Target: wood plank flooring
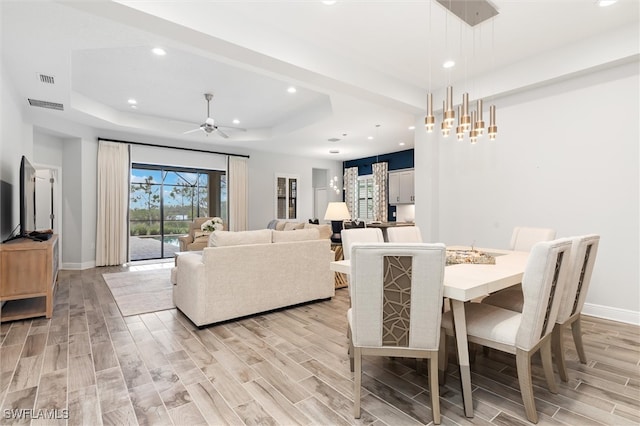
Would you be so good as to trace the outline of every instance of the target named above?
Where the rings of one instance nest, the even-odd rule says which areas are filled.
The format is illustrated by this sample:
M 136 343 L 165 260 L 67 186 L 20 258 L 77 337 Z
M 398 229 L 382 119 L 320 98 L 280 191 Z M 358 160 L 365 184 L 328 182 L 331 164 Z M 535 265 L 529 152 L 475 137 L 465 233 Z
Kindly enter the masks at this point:
M 349 304 L 347 289 L 339 289 L 331 301 L 310 304 L 199 329 L 175 309 L 123 318 L 100 274 L 159 266 L 95 268 L 83 271 L 60 271 L 53 317 L 0 324 L 0 424 L 65 425 L 223 425 L 344 425 L 348 424 L 411 425 L 432 422 L 425 367 L 416 373 L 415 361 L 373 357 L 364 360 L 361 420 L 352 418 L 352 377 L 348 363 L 345 314 Z M 580 364 L 569 332 L 566 344 L 570 379 L 568 383 L 559 382 L 560 392 L 556 396 L 547 390 L 538 356 L 534 357 L 534 391 L 541 424 L 598 425 L 636 425 L 640 423 L 640 327 L 586 317 L 582 320 L 588 363 Z M 485 356 L 478 350 L 472 372 L 475 418 L 464 417 L 454 349 L 452 349 L 446 384 L 441 385 L 442 424 L 479 424 L 514 425 L 527 424 L 518 387 L 514 357 L 494 351 Z

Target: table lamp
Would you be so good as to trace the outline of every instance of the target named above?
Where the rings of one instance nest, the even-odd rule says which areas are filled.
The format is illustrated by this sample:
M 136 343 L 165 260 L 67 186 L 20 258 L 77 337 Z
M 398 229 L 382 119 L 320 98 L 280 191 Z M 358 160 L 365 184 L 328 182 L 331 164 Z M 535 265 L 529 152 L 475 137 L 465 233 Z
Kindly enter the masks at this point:
M 341 235 L 342 225 L 343 221 L 351 218 L 348 208 L 345 202 L 329 202 L 325 213 L 324 220 L 330 220 L 332 225 L 332 232 L 331 241 L 335 243 L 341 243 Z

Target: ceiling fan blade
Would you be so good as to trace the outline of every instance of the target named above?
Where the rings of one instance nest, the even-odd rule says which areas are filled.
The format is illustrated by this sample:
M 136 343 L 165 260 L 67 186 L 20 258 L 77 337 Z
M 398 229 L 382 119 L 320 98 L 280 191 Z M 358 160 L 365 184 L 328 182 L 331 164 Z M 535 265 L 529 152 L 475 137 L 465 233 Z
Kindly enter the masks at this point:
M 202 129 L 203 128 L 199 127 L 198 128 L 187 131 L 182 134 L 187 134 L 195 132 L 202 130 Z
M 229 138 L 229 136 L 221 130 L 220 129 L 216 127 L 216 129 L 215 129 L 219 135 L 223 137 L 224 138 Z
M 219 128 L 230 129 L 230 130 L 246 132 L 247 130 L 246 128 L 242 128 L 230 126 L 218 126 Z

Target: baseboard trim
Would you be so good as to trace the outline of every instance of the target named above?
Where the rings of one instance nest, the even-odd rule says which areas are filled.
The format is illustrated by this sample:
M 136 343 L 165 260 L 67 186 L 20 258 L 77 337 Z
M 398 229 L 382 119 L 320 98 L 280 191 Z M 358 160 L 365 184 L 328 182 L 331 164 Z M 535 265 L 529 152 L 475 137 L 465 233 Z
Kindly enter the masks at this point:
M 640 325 L 640 312 L 595 304 L 585 303 L 585 304 L 582 310 L 582 314 L 595 317 L 631 324 L 636 325 Z
M 76 263 L 63 263 L 61 267 L 61 269 L 66 270 L 83 270 L 92 268 L 96 267 L 96 262 L 94 261 L 88 261 L 90 262 Z

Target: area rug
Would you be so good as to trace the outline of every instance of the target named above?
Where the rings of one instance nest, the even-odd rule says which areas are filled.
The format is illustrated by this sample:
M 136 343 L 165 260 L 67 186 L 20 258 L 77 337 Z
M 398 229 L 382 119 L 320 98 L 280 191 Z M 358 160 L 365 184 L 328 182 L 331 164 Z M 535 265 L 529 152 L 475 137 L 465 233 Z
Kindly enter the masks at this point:
M 173 286 L 170 281 L 171 270 L 166 268 L 155 270 L 112 273 L 104 273 L 103 277 L 113 296 L 123 316 L 129 316 L 175 308 L 173 301 Z

